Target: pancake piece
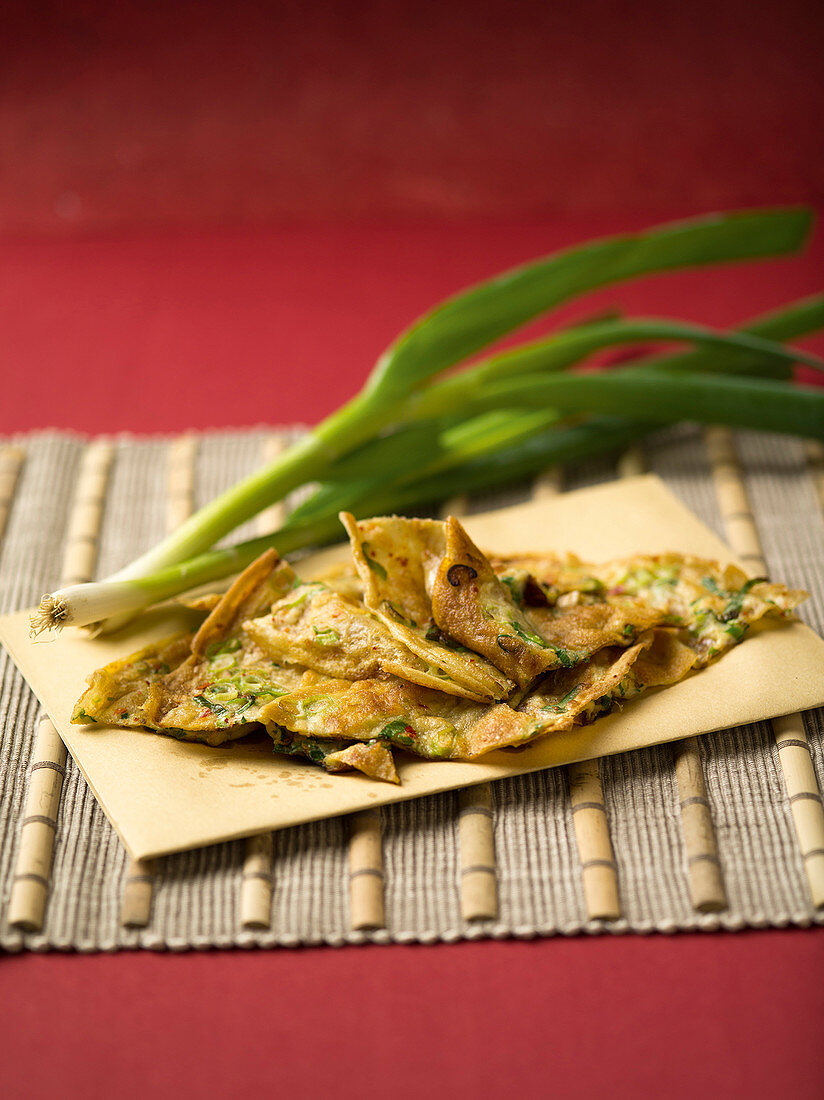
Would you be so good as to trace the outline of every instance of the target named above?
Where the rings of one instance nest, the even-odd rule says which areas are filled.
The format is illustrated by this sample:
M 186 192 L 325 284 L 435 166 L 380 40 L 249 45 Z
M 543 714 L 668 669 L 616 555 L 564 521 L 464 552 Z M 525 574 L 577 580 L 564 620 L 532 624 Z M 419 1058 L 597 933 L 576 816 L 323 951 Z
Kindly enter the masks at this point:
M 553 671 L 527 696 L 517 710 L 501 706 L 489 709 L 484 717 L 470 732 L 465 744 L 467 758 L 473 758 L 500 746 L 506 728 L 509 732 L 509 746 L 523 746 L 547 735 L 592 722 L 648 688 L 663 686 L 684 678 L 697 663 L 698 655 L 681 642 L 674 631 L 662 629 L 647 632 L 630 648 L 603 647 L 587 662 L 572 668 Z
M 387 746 L 378 742 L 367 743 L 324 740 L 302 736 L 283 729 L 271 723 L 267 723 L 266 728 L 274 743 L 274 751 L 279 754 L 302 756 L 332 773 L 357 770 L 370 778 L 396 783 L 400 782 L 391 751 Z
M 625 608 L 628 622 L 643 630 L 645 614 L 656 620 L 646 624 L 680 627 L 682 641 L 697 651 L 696 667 L 701 667 L 742 639 L 751 624 L 763 618 L 787 618 L 808 594 L 769 582 L 766 578 L 750 578 L 736 566 L 678 554 L 642 555 L 597 565 L 582 562 L 572 554 L 564 558 L 544 556 L 493 559 L 495 567 L 505 582 L 516 586 L 529 612 L 544 634 L 557 617 L 556 630 L 565 630 L 564 616 L 557 612 L 574 601 L 577 606 Z M 636 617 L 635 607 L 646 609 Z M 610 621 L 617 627 L 621 616 Z M 597 614 L 589 610 L 582 616 Z
M 356 769 L 368 777 L 399 784 L 400 780 L 391 751 L 387 746 L 377 742 L 354 743 L 329 754 L 324 761 L 324 767 L 331 772 L 336 772 Z
M 654 642 L 651 632 L 630 649 L 605 648 L 590 662 L 571 669 L 551 672 L 517 710 L 504 703 L 489 708 L 398 680 L 365 680 L 348 683 L 307 672 L 299 688 L 274 700 L 262 710 L 262 720 L 316 739 L 351 739 L 386 742 L 429 759 L 470 759 L 495 749 L 525 744 L 554 731 L 571 728 L 575 722 L 590 720 L 593 706 L 619 695 L 631 667 Z
M 509 556 L 490 555 L 490 561 L 496 573 L 507 586 L 520 606 L 554 606 L 561 595 L 576 593 L 583 602 L 604 598 L 605 584 L 593 571 L 597 568 L 582 561 L 572 553 L 561 556 L 552 554 Z
M 547 677 L 524 701 L 521 708 L 524 713 L 549 715 L 552 729 L 556 718 L 573 712 L 576 724 L 588 723 L 613 709 L 615 705 L 649 688 L 663 686 L 681 680 L 697 663 L 697 654 L 678 640 L 675 632 L 665 629 L 647 632 L 636 645 L 627 649 L 608 647 L 598 651 L 589 662 L 577 668 L 562 671 Z
M 184 633 L 169 637 L 93 672 L 87 679 L 88 687 L 75 706 L 71 719 L 73 724 L 91 724 L 114 725 L 133 728 L 153 725 L 159 715 L 163 694 L 160 685 L 166 675 L 175 670 L 190 656 L 193 635 Z
M 516 684 L 488 660 L 443 633 L 435 622 L 430 595 L 433 579 L 447 549 L 443 525 L 439 521 L 384 517 L 358 522 L 348 513 L 341 513 L 341 520 L 348 532 L 354 561 L 363 583 L 365 606 L 381 619 L 394 637 L 429 665 L 444 671 L 454 683 L 463 686 L 474 698 L 490 701 L 506 699 Z
M 481 701 L 486 699 L 451 678 L 444 669 L 425 661 L 397 639 L 377 614 L 337 593 L 318 581 L 300 585 L 272 606 L 268 614 L 243 624 L 244 631 L 271 658 L 279 663 L 304 667 L 341 679 L 354 680 L 396 676 L 411 682 Z
M 194 635 L 182 635 L 119 661 L 92 675 L 89 688 L 76 707 L 71 721 L 102 723 L 134 727 L 145 727 L 180 738 L 217 745 L 250 732 L 264 704 L 300 683 L 300 673 L 278 666 L 242 632 L 242 618 L 259 610 L 262 603 L 293 583 L 293 571 L 270 550 L 250 565 L 229 588 Z
M 629 646 L 647 630 L 666 621 L 666 613 L 650 607 L 640 600 L 629 597 L 617 597 L 609 602 L 582 602 L 578 592 L 561 597 L 556 605 L 530 608 L 530 616 L 540 634 L 550 643 L 561 657 L 565 668 L 590 657 L 605 646 Z M 569 595 L 577 597 L 570 601 Z
M 611 709 L 619 698 L 623 698 L 626 690 L 625 683 L 632 667 L 653 641 L 652 634 L 645 636 L 635 645 L 626 649 L 602 648 L 590 661 L 569 669 L 553 671 L 526 697 L 517 711 L 500 706 L 489 709 L 484 717 L 473 727 L 465 741 L 465 758 L 474 758 L 502 745 L 505 737 L 507 747 L 523 746 L 551 733 L 569 729 Z
M 225 731 L 238 725 L 258 721 L 262 707 L 276 697 L 293 689 L 300 681 L 300 672 L 278 666 L 249 639 L 234 637 L 208 651 L 202 659 L 190 660 L 172 677 L 168 677 L 163 684 L 162 714 L 153 723 L 160 732 L 167 728 L 212 731 L 217 738 Z
M 697 667 L 703 667 L 712 659 L 740 641 L 751 624 L 765 617 L 777 618 L 786 617 L 807 597 L 807 593 L 771 583 L 764 577 L 750 578 L 736 565 L 725 566 L 698 558 L 668 554 L 653 556 L 638 556 L 626 562 L 614 562 L 598 568 L 598 575 L 605 585 L 608 600 L 626 594 L 637 596 L 667 614 L 667 621 L 682 628 L 682 636 L 698 653 Z
M 463 645 L 484 656 L 520 688 L 525 690 L 538 676 L 570 659 L 567 655 L 559 656 L 556 647 L 536 630 L 535 624 L 515 602 L 511 593 L 494 572 L 488 560 L 475 545 L 457 519 L 450 515 L 444 523 L 445 549 L 431 583 L 431 604 L 434 621 L 440 630 Z
M 486 712 L 486 706 L 413 684 L 397 678 L 341 681 L 307 671 L 299 688 L 274 700 L 263 709 L 262 719 L 303 735 L 319 738 L 387 742 L 429 758 L 446 759 L 451 757 L 461 730 L 468 727 Z
M 157 729 L 210 730 L 216 738 L 228 729 L 258 720 L 261 708 L 277 695 L 289 690 L 299 681 L 299 675 L 274 663 L 242 630 L 243 619 L 259 610 L 262 602 L 270 600 L 272 592 L 280 593 L 294 583 L 294 574 L 289 566 L 279 562 L 274 551 L 269 550 L 254 562 L 238 577 L 208 616 L 192 640 L 190 657 L 163 681 L 165 696 L 162 716 L 156 723 Z

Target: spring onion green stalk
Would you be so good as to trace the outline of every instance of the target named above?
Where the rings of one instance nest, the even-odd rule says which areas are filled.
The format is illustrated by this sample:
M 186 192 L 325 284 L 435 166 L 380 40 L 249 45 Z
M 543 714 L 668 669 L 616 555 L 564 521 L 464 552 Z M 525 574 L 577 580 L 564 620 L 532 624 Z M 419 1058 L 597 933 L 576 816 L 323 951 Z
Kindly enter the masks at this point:
M 145 575 L 205 550 L 240 524 L 301 485 L 321 476 L 328 466 L 396 420 L 400 405 L 429 379 L 564 302 L 590 290 L 651 273 L 703 265 L 781 255 L 798 250 L 805 241 L 811 225 L 811 211 L 801 208 L 778 209 L 725 214 L 670 224 L 643 233 L 613 237 L 575 247 L 512 270 L 448 299 L 408 328 L 380 358 L 360 393 L 267 467 L 244 480 L 195 513 L 178 530 L 112 578 L 120 580 Z
M 703 373 L 671 374 L 667 372 L 634 369 L 618 372 L 538 377 L 497 383 L 485 390 L 483 400 L 490 408 L 551 407 L 572 412 L 610 413 L 658 423 L 685 419 L 707 424 L 725 424 L 731 427 L 787 433 L 820 440 L 824 439 L 824 389 L 789 385 L 769 379 L 726 377 Z
M 721 358 L 727 365 L 724 369 L 733 369 L 736 373 L 766 375 L 774 377 L 792 377 L 791 365 L 755 353 L 739 352 L 731 348 L 727 351 L 717 348 L 705 347 L 666 357 L 645 359 L 643 366 L 647 369 L 659 367 L 671 371 L 702 371 L 715 369 Z M 818 294 L 751 319 L 737 331 L 779 342 L 795 339 L 824 328 L 824 294 Z
M 387 470 L 395 471 L 395 486 L 431 475 L 458 461 L 469 460 L 469 455 L 457 456 L 444 423 L 429 421 L 403 426 L 390 436 L 383 436 L 364 445 L 327 473 L 325 482 L 292 513 L 289 522 L 302 522 L 313 517 L 335 513 L 342 509 L 352 510 L 351 502 L 361 494 L 378 490 L 385 479 Z M 742 372 L 764 377 L 783 378 L 792 373 L 792 355 L 745 351 L 712 339 L 704 348 L 683 354 L 644 359 L 645 370 L 665 370 L 681 372 L 690 370 Z M 824 327 L 824 294 L 750 320 L 740 331 L 772 340 L 797 338 Z M 526 437 L 522 422 L 508 425 L 517 435 L 507 443 Z M 546 410 L 547 425 L 561 419 L 561 415 Z M 467 429 L 477 432 L 480 418 L 466 422 Z M 638 333 L 642 327 L 630 319 L 625 328 Z M 498 409 L 498 415 L 508 419 L 514 412 Z M 602 324 L 600 318 L 585 324 L 593 326 Z M 650 430 L 649 423 L 644 423 L 638 431 Z M 455 417 L 456 426 L 465 422 Z
M 200 577 L 195 583 L 208 583 L 250 563 L 271 545 L 284 554 L 340 538 L 337 510 L 346 509 L 361 517 L 405 509 L 414 510 L 460 493 L 496 489 L 532 477 L 551 466 L 582 460 L 624 449 L 652 428 L 647 421 L 602 417 L 581 424 L 538 433 L 485 455 L 468 460 L 453 469 L 430 475 L 422 474 L 405 486 L 387 485 L 385 477 L 364 491 L 355 483 L 349 483 L 350 495 L 344 496 L 344 486 L 337 485 L 340 496 L 328 502 L 325 514 L 315 508 L 313 519 L 306 502 L 293 512 L 284 528 L 276 534 L 203 556 Z M 824 328 L 824 296 L 817 296 L 747 322 L 746 329 L 774 339 L 795 339 Z M 684 369 L 685 355 L 653 360 L 658 369 Z M 714 363 L 711 353 L 693 352 L 697 364 L 706 369 Z M 751 363 L 754 374 L 761 374 L 766 367 L 754 358 Z
M 754 355 L 771 363 L 782 363 L 789 374 L 794 362 L 802 362 L 821 370 L 824 365 L 820 358 L 796 349 L 786 349 L 773 340 L 746 332 L 720 333 L 698 326 L 651 319 L 641 319 L 589 325 L 582 329 L 571 329 L 484 360 L 476 365 L 432 385 L 407 404 L 407 417 L 423 419 L 440 415 L 453 408 L 471 408 L 476 400 L 494 389 L 494 383 L 499 380 L 560 371 L 605 348 L 651 341 L 690 342 L 709 349 L 738 354 L 717 361 L 722 370 L 745 370 Z
M 405 485 L 454 467 L 472 459 L 517 443 L 535 434 L 545 432 L 563 418 L 551 410 L 498 409 L 489 411 L 468 419 L 454 417 L 447 420 L 404 426 L 390 436 L 380 438 L 343 462 L 333 475 L 293 511 L 288 520 L 289 526 L 349 509 L 349 502 L 379 491 L 387 482 L 387 471 L 392 471 L 390 484 L 395 491 Z
M 810 227 L 810 213 L 799 208 L 719 215 L 582 245 L 512 271 L 463 292 L 434 309 L 401 335 L 378 362 L 360 393 L 265 469 L 249 477 L 199 511 L 167 539 L 104 583 L 69 588 L 46 597 L 35 629 L 68 622 L 80 625 L 132 611 L 243 566 L 246 555 L 273 543 L 282 553 L 335 538 L 338 520 L 327 509 L 342 496 L 362 513 L 391 497 L 381 509 L 407 507 L 457 489 L 461 477 L 471 478 L 497 459 L 535 452 L 538 438 L 557 437 L 560 455 L 586 444 L 591 450 L 611 436 L 601 423 L 598 438 L 583 425 L 554 427 L 559 420 L 546 391 L 529 405 L 522 396 L 526 384 L 577 383 L 584 375 L 552 376 L 599 348 L 641 339 L 699 343 L 697 364 L 679 367 L 692 385 L 695 367 L 787 377 L 791 360 L 816 361 L 769 342 L 770 330 L 721 335 L 698 327 L 658 321 L 623 322 L 612 317 L 591 319 L 534 346 L 496 356 L 434 385 L 429 380 L 562 302 L 591 289 L 657 271 L 784 254 L 800 248 Z M 309 480 L 329 481 L 331 471 L 338 490 L 322 505 L 316 498 L 313 514 L 294 515 L 272 543 L 259 540 L 225 551 L 207 550 L 231 529 Z M 558 407 L 591 412 L 567 385 Z M 380 468 L 382 483 L 375 485 L 374 446 L 395 458 Z M 473 396 L 472 401 L 446 400 L 460 378 Z M 764 396 L 743 402 L 761 416 Z M 709 401 L 705 378 L 696 379 L 702 400 Z M 516 396 L 501 401 L 499 387 L 509 388 Z M 418 466 L 408 460 L 416 451 L 425 458 Z M 628 383 L 643 391 L 644 376 Z M 627 429 L 623 421 L 615 429 L 614 438 Z M 621 410 L 632 416 L 626 399 Z M 673 402 L 661 419 L 672 416 Z
M 564 301 L 601 287 L 645 274 L 732 260 L 751 259 L 797 250 L 805 240 L 811 225 L 810 212 L 802 209 L 734 213 L 672 224 L 641 234 L 610 238 L 564 251 L 541 261 L 511 270 L 444 302 L 403 333 L 380 359 L 364 390 L 405 399 L 414 388 L 445 368 L 462 361 Z

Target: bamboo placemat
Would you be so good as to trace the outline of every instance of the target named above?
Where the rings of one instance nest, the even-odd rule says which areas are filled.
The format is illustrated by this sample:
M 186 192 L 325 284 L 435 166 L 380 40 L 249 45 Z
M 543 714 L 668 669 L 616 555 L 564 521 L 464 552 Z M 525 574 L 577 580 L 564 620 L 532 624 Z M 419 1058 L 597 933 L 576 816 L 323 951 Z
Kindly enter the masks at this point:
M 40 708 L 5 653 L 0 651 L 0 882 L 2 893 L 1 946 L 8 950 L 230 947 L 314 943 L 448 941 L 466 938 L 786 926 L 824 923 L 811 898 L 787 784 L 773 731 L 764 723 L 701 737 L 690 767 L 701 766 L 728 907 L 716 913 L 699 913 L 691 899 L 678 746 L 661 746 L 600 761 L 605 819 L 616 865 L 621 917 L 613 921 L 589 920 L 574 811 L 580 799 L 565 768 L 491 783 L 484 814 L 453 792 L 384 808 L 375 823 L 332 820 L 289 829 L 251 844 L 239 841 L 157 860 L 140 924 L 126 924 L 130 861 L 69 757 L 63 786 L 44 923 L 40 932 L 25 933 L 8 924 L 12 881 L 18 856 Z M 0 443 L 5 530 L 0 522 L 0 611 L 30 606 L 57 582 L 71 519 L 74 492 L 88 440 L 66 434 L 41 433 Z M 820 632 L 824 629 L 824 517 L 818 493 L 822 456 L 793 440 L 742 432 L 733 440 L 769 572 L 777 579 L 812 592 L 801 616 Z M 160 538 L 166 526 L 175 440 L 115 438 L 95 574 L 106 575 Z M 686 428 L 660 434 L 635 459 L 659 475 L 692 510 L 723 537 L 726 531 L 703 431 Z M 192 449 L 194 504 L 201 504 L 260 463 L 262 454 L 294 433 L 262 430 L 203 434 Z M 463 919 L 461 882 L 471 851 L 472 818 L 491 820 L 495 853 L 484 852 L 497 880 L 497 918 L 471 921 Z M 616 461 L 602 460 L 564 471 L 561 489 L 570 490 L 617 477 Z M 802 717 L 819 785 L 824 781 L 824 711 Z M 528 498 L 534 484 L 513 492 L 461 502 L 471 513 Z M 365 896 L 358 881 L 383 903 L 375 931 L 352 931 L 354 925 L 371 923 L 373 914 L 350 911 Z M 266 887 L 249 903 L 255 877 Z

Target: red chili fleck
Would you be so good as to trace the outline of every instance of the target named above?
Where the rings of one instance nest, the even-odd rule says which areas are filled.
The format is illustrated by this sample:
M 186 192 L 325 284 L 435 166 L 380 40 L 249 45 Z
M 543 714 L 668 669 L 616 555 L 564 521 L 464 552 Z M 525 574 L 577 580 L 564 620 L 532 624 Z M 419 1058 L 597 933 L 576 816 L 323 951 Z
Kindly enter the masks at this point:
M 416 732 L 410 725 L 405 726 L 405 731 L 409 736 L 413 738 L 417 736 Z

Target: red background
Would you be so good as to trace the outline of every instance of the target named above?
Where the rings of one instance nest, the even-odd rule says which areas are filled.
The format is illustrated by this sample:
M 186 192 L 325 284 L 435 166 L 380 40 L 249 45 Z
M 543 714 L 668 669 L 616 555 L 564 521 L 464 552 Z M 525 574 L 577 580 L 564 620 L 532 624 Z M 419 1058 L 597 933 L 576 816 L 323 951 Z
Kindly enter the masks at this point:
M 356 392 L 380 352 L 402 328 L 441 297 L 511 265 L 596 235 L 646 227 L 649 217 L 620 213 L 542 221 L 422 222 L 413 225 L 336 224 L 199 231 L 191 234 L 114 235 L 0 242 L 6 262 L 0 266 L 0 329 L 11 388 L 0 406 L 0 432 L 55 426 L 94 432 L 125 429 L 146 432 L 317 420 Z M 555 315 L 568 320 L 615 302 L 629 313 L 675 317 L 716 325 L 732 324 L 820 289 L 824 266 L 824 233 L 819 232 L 803 256 L 646 279 L 599 292 Z M 805 344 L 821 353 L 824 341 L 817 336 Z
M 175 0 L 161 4 L 12 0 L 3 6 L 0 229 L 17 233 L 273 222 L 295 219 L 525 217 L 636 211 L 645 217 L 767 202 L 824 199 L 822 54 L 824 21 L 819 0 L 695 0 L 683 5 L 652 0 L 585 0 L 563 4 L 520 0 L 387 0 L 294 0 L 278 3 Z
M 148 431 L 317 419 L 354 391 L 383 345 L 409 320 L 443 294 L 518 261 L 590 236 L 718 208 L 777 202 L 824 203 L 821 5 L 811 2 L 578 3 L 211 3 L 4 5 L 0 59 L 0 329 L 3 351 L 0 432 L 47 426 Z M 12 1096 L 246 1095 L 253 1090 L 295 1095 L 520 1095 L 817 1096 L 824 1067 L 820 1044 L 822 935 L 818 929 L 703 936 L 637 937 L 171 956 L 21 957 L 0 959 L 4 1024 L 0 1036 L 4 1092 Z M 636 311 L 727 324 L 820 288 L 824 247 L 818 242 L 803 258 L 647 281 L 601 296 Z
M 339 948 L 158 956 L 14 958 L 4 963 L 6 989 L 18 995 L 6 1008 L 3 1090 L 8 1097 L 229 1097 L 270 1096 L 303 1098 L 422 1097 L 559 1097 L 565 1100 L 718 1097 L 818 1099 L 824 1066 L 819 1038 L 823 1003 L 821 934 L 772 931 L 713 936 L 640 937 L 463 944 L 435 947 Z

